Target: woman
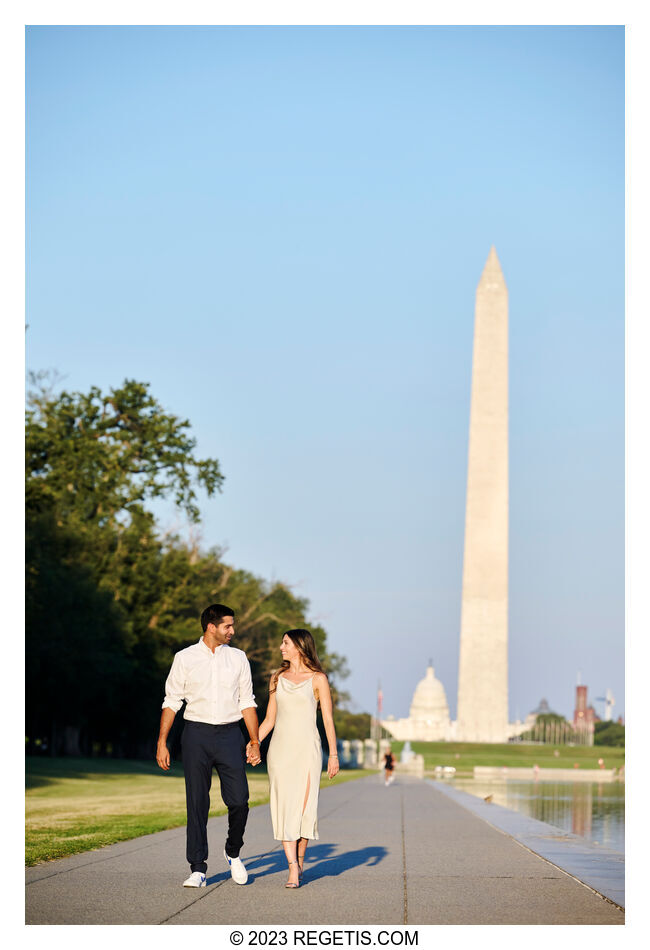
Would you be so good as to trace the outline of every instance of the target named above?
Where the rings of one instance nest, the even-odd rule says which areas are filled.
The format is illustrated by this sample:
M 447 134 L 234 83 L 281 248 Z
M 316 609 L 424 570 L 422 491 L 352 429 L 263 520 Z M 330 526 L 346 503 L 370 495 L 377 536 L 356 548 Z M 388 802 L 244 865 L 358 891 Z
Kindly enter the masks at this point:
M 385 785 L 388 786 L 393 780 L 394 776 L 393 774 L 395 766 L 395 761 L 390 748 L 389 749 L 384 756 L 385 766 Z
M 319 838 L 317 826 L 317 805 L 322 762 L 321 742 L 316 724 L 316 712 L 319 701 L 330 752 L 327 772 L 331 780 L 339 771 L 331 696 L 328 680 L 319 661 L 312 635 L 307 630 L 297 629 L 285 633 L 280 648 L 283 661 L 281 667 L 271 675 L 269 687 L 269 701 L 265 718 L 258 730 L 260 743 L 273 731 L 273 736 L 268 750 L 267 763 L 270 785 L 270 802 L 274 839 L 282 840 L 289 867 L 289 875 L 286 888 L 299 888 L 308 840 Z

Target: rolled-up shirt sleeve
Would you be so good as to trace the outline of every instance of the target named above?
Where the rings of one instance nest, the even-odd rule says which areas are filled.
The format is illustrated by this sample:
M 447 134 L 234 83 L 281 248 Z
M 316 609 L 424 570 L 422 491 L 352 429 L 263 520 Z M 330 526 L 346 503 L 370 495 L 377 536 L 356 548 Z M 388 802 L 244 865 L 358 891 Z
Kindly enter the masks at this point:
M 257 708 L 253 692 L 251 671 L 249 661 L 243 657 L 239 680 L 239 706 L 240 710 L 253 707 Z
M 178 653 L 174 658 L 171 669 L 167 678 L 165 686 L 165 697 L 161 708 L 169 708 L 176 712 L 180 709 L 185 698 L 185 678 L 181 659 Z

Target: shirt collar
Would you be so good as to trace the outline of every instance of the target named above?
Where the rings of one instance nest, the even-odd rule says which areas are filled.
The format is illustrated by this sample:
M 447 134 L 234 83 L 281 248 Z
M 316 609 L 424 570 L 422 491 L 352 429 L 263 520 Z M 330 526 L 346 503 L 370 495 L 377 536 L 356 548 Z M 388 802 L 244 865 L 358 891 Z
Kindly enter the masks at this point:
M 204 641 L 203 637 L 201 637 L 198 642 L 198 645 L 204 650 L 212 656 L 213 654 L 212 650 L 210 649 Z M 215 654 L 221 650 L 227 644 L 221 644 L 216 647 L 214 652 Z

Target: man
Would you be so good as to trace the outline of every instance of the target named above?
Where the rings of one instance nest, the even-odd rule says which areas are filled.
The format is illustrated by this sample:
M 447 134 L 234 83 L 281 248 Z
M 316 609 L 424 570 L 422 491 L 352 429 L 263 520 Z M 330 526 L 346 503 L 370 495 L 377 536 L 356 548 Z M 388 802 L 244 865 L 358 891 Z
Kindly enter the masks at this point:
M 190 865 L 190 874 L 183 887 L 206 887 L 208 848 L 207 827 L 213 766 L 219 775 L 222 798 L 228 809 L 228 832 L 224 852 L 233 880 L 244 885 L 249 877 L 239 856 L 248 813 L 248 786 L 245 769 L 245 745 L 239 722 L 243 718 L 250 738 L 248 760 L 253 766 L 260 763 L 258 722 L 249 663 L 244 652 L 229 646 L 234 633 L 234 611 L 226 606 L 214 603 L 201 614 L 202 637 L 198 642 L 176 653 L 167 681 L 162 711 L 156 759 L 162 770 L 169 770 L 170 760 L 167 738 L 176 714 L 186 700 L 182 741 L 182 755 L 186 788 L 187 820 L 187 859 Z

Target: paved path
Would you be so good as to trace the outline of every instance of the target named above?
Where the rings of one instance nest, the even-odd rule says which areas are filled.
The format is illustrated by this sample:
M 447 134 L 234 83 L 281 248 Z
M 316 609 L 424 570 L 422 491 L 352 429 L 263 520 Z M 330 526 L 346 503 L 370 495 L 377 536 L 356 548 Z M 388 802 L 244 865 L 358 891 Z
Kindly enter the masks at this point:
M 159 833 L 27 869 L 26 920 L 28 924 L 463 924 L 623 924 L 623 911 L 426 782 L 401 775 L 388 789 L 379 775 L 322 790 L 319 807 L 320 840 L 309 847 L 301 889 L 285 890 L 286 866 L 281 844 L 272 838 L 268 805 L 251 809 L 242 856 L 249 870 L 249 884 L 240 887 L 231 880 L 222 856 L 226 817 L 209 820 L 210 863 L 207 889 L 189 890 L 180 886 L 186 874 L 184 828 Z
M 505 832 L 527 848 L 570 874 L 619 906 L 625 907 L 625 857 L 622 853 L 594 844 L 579 836 L 567 832 L 521 813 L 496 804 L 489 804 L 483 799 L 455 787 L 453 782 L 438 781 L 435 788 L 500 830 Z

